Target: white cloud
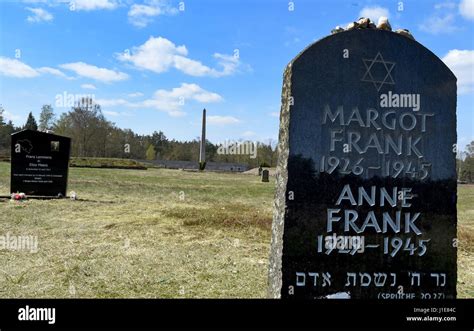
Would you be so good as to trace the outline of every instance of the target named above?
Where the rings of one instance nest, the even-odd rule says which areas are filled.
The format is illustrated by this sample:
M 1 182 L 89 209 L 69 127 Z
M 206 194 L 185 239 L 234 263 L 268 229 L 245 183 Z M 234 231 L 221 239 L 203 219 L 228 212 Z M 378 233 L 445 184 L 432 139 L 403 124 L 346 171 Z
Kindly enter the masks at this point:
M 189 75 L 194 76 L 200 76 L 211 75 L 212 69 L 204 65 L 198 61 L 193 60 L 179 55 L 175 55 L 174 58 L 174 67 L 179 70 Z
M 34 68 L 16 59 L 9 58 L 5 57 L 0 57 L 0 75 L 22 78 L 30 78 L 39 76 L 42 74 L 49 74 L 70 80 L 73 80 L 74 78 L 68 76 L 61 71 L 55 68 L 47 67 Z
M 93 101 L 103 107 L 118 107 L 122 106 L 132 108 L 153 108 L 165 112 L 174 117 L 183 116 L 187 113 L 182 111 L 183 106 L 190 101 L 195 101 L 203 103 L 215 103 L 223 100 L 219 94 L 208 91 L 195 84 L 182 83 L 179 87 L 174 88 L 170 90 L 160 89 L 155 92 L 152 97 L 144 101 L 136 102 L 132 102 L 122 98 L 110 99 L 97 99 Z M 103 112 L 111 116 L 130 116 L 126 113 L 119 113 L 112 111 L 107 111 L 109 113 Z M 139 92 L 128 94 L 129 97 L 142 96 L 143 94 Z
M 123 106 L 129 106 L 131 105 L 127 100 L 119 98 L 120 99 L 97 99 L 94 101 L 97 105 L 98 104 L 103 107 Z
M 159 0 L 149 1 L 151 0 L 147 1 L 146 0 L 146 4 L 133 4 L 130 8 L 128 15 L 128 19 L 131 24 L 137 27 L 141 28 L 145 27 L 152 22 L 154 17 L 161 15 L 174 15 L 178 13 L 178 10 L 167 3 Z
M 114 116 L 118 116 L 121 115 L 117 112 L 113 111 L 108 111 L 104 110 L 103 113 L 106 115 L 112 116 L 116 117 Z
M 22 62 L 18 60 L 5 57 L 0 57 L 0 74 L 5 76 L 21 78 L 29 78 L 39 76 L 39 72 L 33 68 Z
M 186 113 L 182 111 L 176 110 L 178 111 L 169 111 L 168 114 L 173 117 L 181 117 L 186 115 Z
M 359 16 L 360 17 L 370 18 L 376 25 L 380 16 L 388 17 L 390 16 L 389 11 L 388 9 L 378 6 L 374 6 L 370 7 L 365 7 L 360 11 Z
M 114 117 L 120 117 L 118 116 L 124 117 L 128 117 L 135 116 L 131 113 L 127 112 L 120 112 L 104 110 L 102 112 L 106 115 Z
M 89 89 L 96 90 L 96 89 L 95 85 L 91 84 L 83 84 L 82 83 L 81 88 L 85 89 Z
M 236 72 L 237 69 L 240 64 L 239 58 L 235 56 L 231 55 L 227 55 L 218 53 L 214 53 L 213 57 L 217 59 L 218 61 L 218 65 L 222 67 L 222 71 L 215 71 L 214 69 L 213 75 L 218 77 L 230 75 Z
M 72 1 L 72 0 L 68 1 L 70 0 L 19 0 L 18 2 L 29 4 L 33 4 L 37 5 L 40 4 L 49 7 L 58 7 L 58 6 L 66 4 L 68 7 Z
M 39 76 L 42 74 L 49 74 L 70 80 L 74 79 L 73 77 L 69 77 L 61 71 L 55 68 L 47 67 L 34 68 L 16 59 L 9 58 L 5 57 L 0 57 L 0 75 L 22 78 L 30 78 Z
M 464 94 L 474 92 L 474 50 L 461 50 L 453 49 L 448 52 L 442 59 L 449 68 L 453 71 L 457 78 L 458 92 L 460 94 Z
M 55 68 L 47 67 L 34 68 L 16 59 L 9 58 L 5 57 L 0 57 L 0 75 L 21 78 L 30 78 L 39 76 L 42 74 L 49 74 L 70 80 L 73 80 L 74 78 L 68 76 L 61 71 Z
M 143 96 L 143 93 L 139 92 L 136 92 L 128 94 L 128 96 L 133 98 L 134 97 L 139 97 Z
M 27 7 L 26 9 L 35 15 L 29 16 L 27 17 L 27 21 L 31 23 L 38 23 L 44 21 L 49 21 L 53 20 L 53 15 L 47 11 L 41 8 L 33 8 Z
M 442 33 L 451 33 L 459 30 L 460 28 L 455 25 L 455 14 L 449 13 L 443 16 L 438 14 L 434 14 L 433 16 L 429 17 L 423 22 L 419 26 L 420 30 L 432 34 L 436 35 Z
M 5 110 L 3 114 L 4 119 L 8 120 L 6 121 L 18 122 L 23 119 L 23 117 L 19 115 L 16 115 Z
M 74 79 L 71 77 L 69 77 L 66 75 L 61 71 L 55 68 L 47 67 L 39 67 L 41 68 L 37 68 L 36 70 L 41 73 L 45 73 L 49 74 L 63 78 L 68 79 Z
M 184 45 L 178 46 L 166 38 L 160 37 L 150 37 L 145 43 L 137 47 L 134 47 L 131 53 L 125 52 L 117 55 L 118 59 L 125 62 L 131 62 L 136 68 L 148 70 L 158 73 L 167 72 L 170 68 L 174 68 L 192 76 L 209 76 L 218 77 L 230 75 L 235 73 L 240 64 L 239 58 L 229 55 L 215 53 L 213 56 L 217 61 L 220 70 L 213 69 L 205 65 L 198 61 L 187 58 L 188 50 Z
M 160 8 L 146 5 L 141 5 L 133 4 L 130 9 L 128 13 L 129 18 L 130 17 L 145 16 L 156 16 L 160 14 L 161 13 Z
M 234 117 L 230 116 L 221 116 L 215 115 L 217 116 L 208 116 L 207 119 L 207 123 L 211 124 L 212 125 L 222 125 L 237 124 L 241 122 L 240 120 Z
M 72 11 L 73 10 L 78 10 L 89 11 L 107 9 L 109 10 L 117 8 L 118 5 L 116 1 L 106 0 L 75 0 L 69 5 Z
M 121 113 L 115 111 L 107 110 L 103 110 L 105 111 L 101 111 L 106 115 L 107 115 L 111 116 L 116 117 L 121 115 Z
M 123 53 L 118 55 L 119 60 L 131 62 L 138 68 L 145 69 L 158 73 L 164 72 L 174 65 L 174 58 L 178 55 L 187 55 L 187 50 L 185 46 L 177 46 L 166 38 L 159 37 L 155 38 L 151 36 L 143 45 L 133 48 L 133 54 Z
M 256 133 L 252 131 L 246 131 L 242 133 L 242 136 L 245 137 L 251 137 L 256 136 Z
M 158 110 L 167 112 L 170 116 L 182 116 L 186 114 L 181 109 L 188 100 L 204 103 L 210 103 L 219 102 L 223 100 L 219 94 L 207 91 L 196 84 L 192 84 L 182 83 L 181 86 L 168 90 L 161 89 L 156 91 L 151 99 L 146 100 L 134 106 L 152 107 Z
M 474 0 L 462 0 L 459 5 L 459 11 L 462 16 L 466 19 L 470 20 L 474 20 Z
M 448 1 L 446 2 L 435 4 L 434 8 L 438 10 L 441 9 L 454 9 L 456 7 L 456 3 L 454 2 Z
M 77 62 L 73 63 L 69 63 L 60 65 L 60 67 L 66 69 L 74 71 L 77 74 L 81 76 L 93 79 L 100 81 L 107 82 L 120 81 L 128 79 L 128 75 L 124 73 L 115 71 L 108 69 L 104 68 L 100 68 L 96 66 L 87 64 L 82 62 Z

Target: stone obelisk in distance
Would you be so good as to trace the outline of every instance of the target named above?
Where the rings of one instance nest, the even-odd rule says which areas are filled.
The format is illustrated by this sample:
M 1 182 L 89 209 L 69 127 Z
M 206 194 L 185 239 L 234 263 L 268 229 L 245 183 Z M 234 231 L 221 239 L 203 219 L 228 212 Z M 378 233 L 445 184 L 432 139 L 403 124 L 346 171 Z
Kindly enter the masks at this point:
M 202 130 L 200 146 L 199 163 L 199 168 L 201 171 L 205 169 L 206 161 L 206 153 L 205 149 L 206 139 L 206 109 L 203 109 L 202 122 Z

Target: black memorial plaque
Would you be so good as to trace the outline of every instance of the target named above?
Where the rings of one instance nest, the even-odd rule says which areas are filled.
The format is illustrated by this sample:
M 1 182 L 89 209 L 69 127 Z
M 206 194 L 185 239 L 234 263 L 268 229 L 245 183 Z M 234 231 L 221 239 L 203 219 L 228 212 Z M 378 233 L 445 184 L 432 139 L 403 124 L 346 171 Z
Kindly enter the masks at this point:
M 66 196 L 69 159 L 71 142 L 70 138 L 47 133 L 29 130 L 25 130 L 12 134 L 11 157 L 11 193 L 23 193 L 34 196 Z
M 399 34 L 383 30 L 367 29 L 341 32 L 322 39 L 309 46 L 290 62 L 284 73 L 279 141 L 279 153 L 269 277 L 269 296 L 287 298 L 342 298 L 423 299 L 452 298 L 456 296 L 457 269 L 456 230 L 456 205 L 457 195 L 455 161 L 456 125 L 456 78 L 442 61 L 418 42 Z

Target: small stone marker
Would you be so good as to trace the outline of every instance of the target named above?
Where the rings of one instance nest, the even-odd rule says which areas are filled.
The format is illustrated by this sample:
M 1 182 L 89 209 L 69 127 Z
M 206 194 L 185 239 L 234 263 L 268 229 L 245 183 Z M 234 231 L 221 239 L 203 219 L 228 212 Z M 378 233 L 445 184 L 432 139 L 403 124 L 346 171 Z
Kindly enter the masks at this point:
M 376 29 L 354 30 L 334 33 L 312 44 L 291 61 L 284 74 L 278 153 L 277 188 L 275 199 L 269 277 L 269 296 L 276 298 L 333 298 L 424 299 L 455 298 L 457 278 L 457 238 L 455 149 L 456 137 L 456 78 L 444 63 L 430 51 L 416 41 L 394 32 Z
M 12 134 L 11 157 L 11 193 L 21 192 L 27 195 L 40 196 L 66 196 L 69 159 L 71 142 L 70 138 L 42 132 L 29 130 L 24 130 L 19 132 Z
M 263 170 L 262 171 L 262 182 L 269 182 L 269 170 L 265 169 Z

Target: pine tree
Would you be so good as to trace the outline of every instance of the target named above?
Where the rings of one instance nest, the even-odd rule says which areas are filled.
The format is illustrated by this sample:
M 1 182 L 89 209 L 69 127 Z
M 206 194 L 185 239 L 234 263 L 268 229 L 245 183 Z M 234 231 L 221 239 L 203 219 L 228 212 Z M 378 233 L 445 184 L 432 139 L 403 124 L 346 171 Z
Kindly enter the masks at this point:
M 50 130 L 52 128 L 55 116 L 51 105 L 43 105 L 42 108 L 39 121 L 39 130 L 42 131 Z
M 2 106 L 0 106 L 0 127 L 5 125 L 5 124 L 3 116 L 4 110 Z
M 153 144 L 150 144 L 148 148 L 147 147 L 146 155 L 146 159 L 149 160 L 155 160 L 156 158 L 156 152 L 154 148 Z
M 36 131 L 38 130 L 38 126 L 36 121 L 31 111 L 28 116 L 28 118 L 26 124 L 25 123 L 24 129 L 27 129 Z

